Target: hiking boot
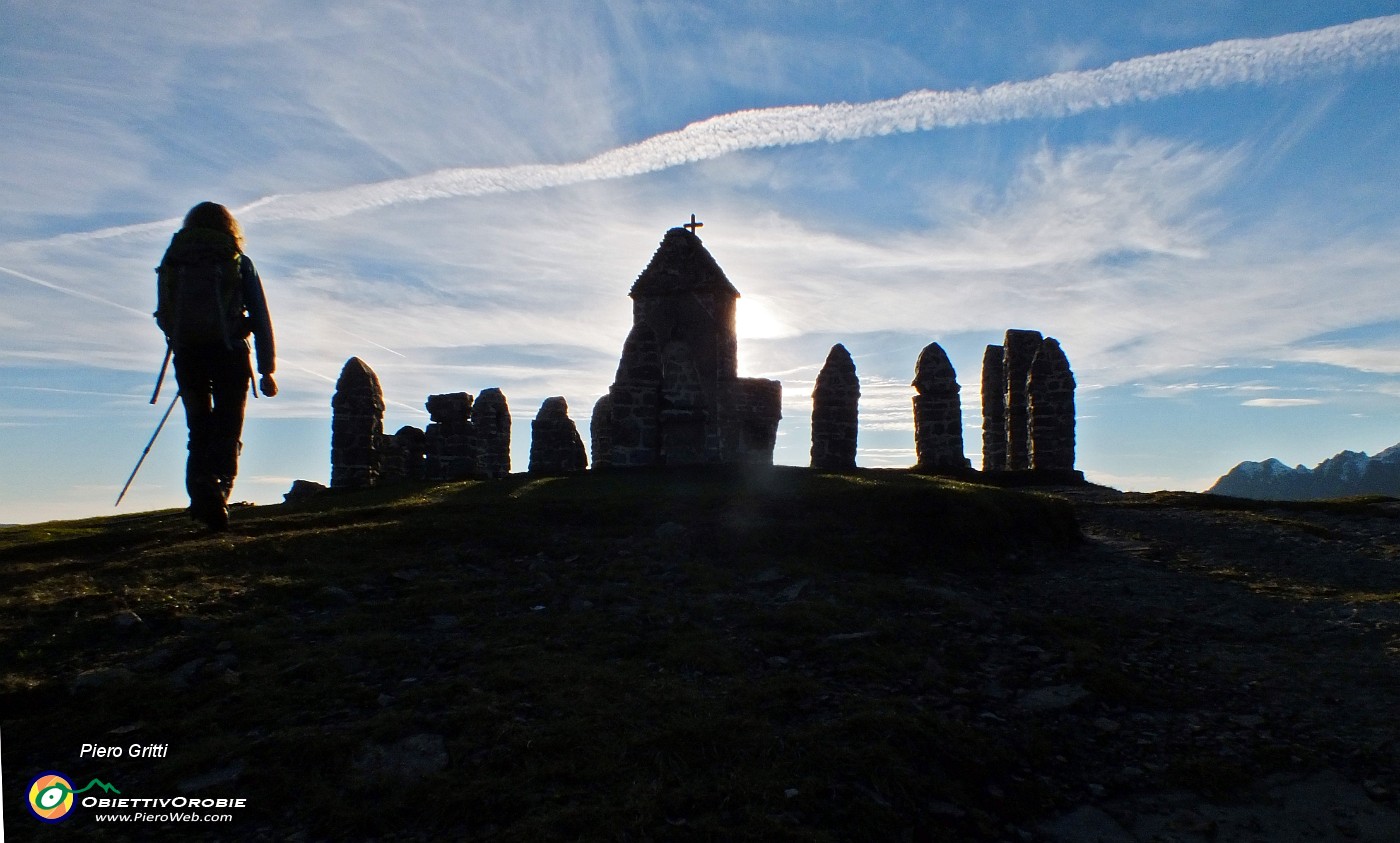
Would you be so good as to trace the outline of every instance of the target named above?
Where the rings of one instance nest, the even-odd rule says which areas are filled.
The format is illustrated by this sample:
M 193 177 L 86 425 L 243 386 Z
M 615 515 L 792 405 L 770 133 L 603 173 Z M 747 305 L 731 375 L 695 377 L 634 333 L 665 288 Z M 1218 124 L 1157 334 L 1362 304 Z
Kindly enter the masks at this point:
M 228 509 L 223 494 L 216 481 L 199 482 L 191 485 L 192 496 L 191 505 L 187 511 L 191 517 L 202 523 L 212 531 L 219 532 L 227 530 L 229 525 Z
M 229 517 L 227 507 L 221 503 L 206 501 L 198 505 L 192 504 L 187 510 L 187 515 L 203 524 L 212 532 L 222 532 L 229 529 Z
M 205 522 L 208 528 L 212 532 L 224 532 L 229 530 L 230 526 L 228 510 L 226 506 L 221 505 L 211 512 Z

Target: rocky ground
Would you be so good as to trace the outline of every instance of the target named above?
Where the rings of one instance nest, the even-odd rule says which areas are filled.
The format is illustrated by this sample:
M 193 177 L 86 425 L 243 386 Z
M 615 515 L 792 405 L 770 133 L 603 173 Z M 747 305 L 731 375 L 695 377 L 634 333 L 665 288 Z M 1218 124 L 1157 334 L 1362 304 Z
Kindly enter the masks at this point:
M 968 683 L 962 704 L 986 728 L 1026 718 L 1050 721 L 1067 742 L 1055 755 L 1064 802 L 1079 804 L 1020 836 L 1070 843 L 1225 841 L 1400 841 L 1400 749 L 1396 704 L 1400 683 L 1400 503 L 1267 507 L 1182 495 L 1139 496 L 1087 490 L 1072 493 L 1088 543 L 1066 566 L 1063 558 L 966 596 L 972 616 L 1009 617 L 1020 611 L 1070 630 L 1068 653 L 997 640 L 994 626 L 975 682 Z M 1062 682 L 1076 658 L 1073 630 L 1091 624 L 1099 631 L 1083 644 L 1097 664 L 1088 681 Z M 1103 630 L 1117 630 L 1116 640 L 1104 640 Z
M 1394 722 L 1400 679 L 1400 500 L 1270 504 L 1186 494 L 1127 495 L 1093 486 L 1015 494 L 894 473 L 821 476 L 788 470 L 755 485 L 750 478 L 595 477 L 426 488 L 414 494 L 337 498 L 309 507 L 256 507 L 236 512 L 232 534 L 202 536 L 171 512 L 11 536 L 0 554 L 0 636 L 17 657 L 5 676 L 6 781 L 69 766 L 109 776 L 133 793 L 195 792 L 247 796 L 256 807 L 232 829 L 148 829 L 144 839 L 328 840 L 332 839 L 917 840 L 1031 843 L 1268 843 L 1400 840 L 1400 737 Z M 175 746 L 170 761 L 91 767 L 72 758 L 74 736 L 108 735 Z M 86 839 L 127 839 L 81 817 L 66 830 Z M 304 787 L 298 771 L 310 762 L 326 785 Z

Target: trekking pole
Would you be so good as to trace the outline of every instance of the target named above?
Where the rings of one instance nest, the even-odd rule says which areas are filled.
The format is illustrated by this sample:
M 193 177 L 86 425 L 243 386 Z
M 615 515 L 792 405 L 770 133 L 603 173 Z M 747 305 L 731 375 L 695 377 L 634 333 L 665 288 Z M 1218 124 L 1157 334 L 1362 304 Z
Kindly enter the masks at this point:
M 156 385 L 152 396 L 149 403 L 153 405 L 156 404 L 167 369 L 172 357 L 172 349 L 168 341 L 163 362 L 160 369 Z
M 136 475 L 153 445 L 156 439 L 166 423 L 180 397 L 180 393 L 177 391 L 175 398 L 165 412 L 161 420 L 147 444 L 116 500 L 114 507 L 119 506 L 124 496 L 129 489 Z

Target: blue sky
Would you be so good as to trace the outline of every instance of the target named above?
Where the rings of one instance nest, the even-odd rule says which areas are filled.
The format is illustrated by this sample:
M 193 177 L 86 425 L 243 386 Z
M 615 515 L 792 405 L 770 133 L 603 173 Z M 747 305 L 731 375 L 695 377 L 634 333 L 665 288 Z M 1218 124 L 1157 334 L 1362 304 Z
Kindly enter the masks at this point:
M 631 318 L 627 291 L 668 228 L 698 214 L 705 243 L 740 291 L 740 374 L 784 381 L 778 463 L 806 464 L 812 381 L 833 342 L 847 345 L 862 380 L 860 464 L 901 467 L 914 462 L 909 383 L 920 348 L 941 342 L 960 375 L 968 453 L 979 464 L 981 352 L 1008 328 L 1034 328 L 1060 339 L 1078 375 L 1079 466 L 1093 480 L 1125 489 L 1201 489 L 1244 458 L 1313 464 L 1343 448 L 1375 452 L 1400 441 L 1400 20 L 1397 2 L 626 2 L 0 3 L 0 163 L 0 523 L 105 514 L 164 410 L 147 403 L 164 347 L 153 322 L 154 266 L 183 212 L 201 200 L 235 208 L 266 286 L 278 335 L 280 396 L 250 403 L 237 499 L 274 503 L 296 478 L 328 480 L 330 395 L 342 362 L 357 354 L 379 373 L 389 404 L 385 427 L 426 424 L 426 394 L 501 387 L 514 410 L 516 469 L 527 463 L 529 422 L 545 397 L 564 395 L 586 439 L 591 405 L 609 386 Z M 183 506 L 183 428 L 177 409 L 121 510 Z

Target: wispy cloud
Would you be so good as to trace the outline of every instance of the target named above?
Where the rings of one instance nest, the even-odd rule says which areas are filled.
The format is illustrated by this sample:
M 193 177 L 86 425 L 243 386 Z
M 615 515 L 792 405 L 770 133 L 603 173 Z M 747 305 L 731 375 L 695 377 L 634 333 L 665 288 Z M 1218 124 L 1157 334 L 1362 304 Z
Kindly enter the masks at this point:
M 645 174 L 743 151 L 854 139 L 1039 118 L 1057 118 L 1180 95 L 1187 92 L 1241 85 L 1267 85 L 1364 68 L 1392 60 L 1400 50 L 1400 15 L 1262 39 L 1227 40 L 1200 47 L 1126 60 L 1099 69 L 1065 71 L 1029 81 L 1006 82 L 983 89 L 950 91 L 916 90 L 893 99 L 747 110 L 720 115 L 573 163 L 442 169 L 419 176 L 368 183 L 335 190 L 268 196 L 236 210 L 247 221 L 322 220 L 406 202 L 530 191 Z M 107 228 L 54 239 L 108 238 L 151 229 L 150 224 Z
M 0 266 L 0 272 L 10 276 L 44 288 L 97 303 L 116 308 L 141 316 L 146 317 L 148 313 L 91 293 L 65 286 L 36 277 L 26 273 Z
M 1241 406 L 1267 408 L 1289 408 L 1320 405 L 1322 401 L 1318 399 L 1300 398 L 1259 398 L 1243 401 Z

